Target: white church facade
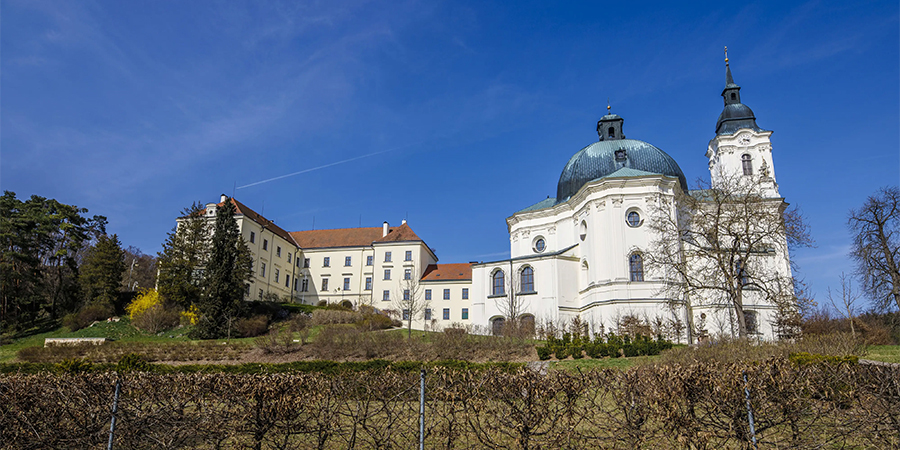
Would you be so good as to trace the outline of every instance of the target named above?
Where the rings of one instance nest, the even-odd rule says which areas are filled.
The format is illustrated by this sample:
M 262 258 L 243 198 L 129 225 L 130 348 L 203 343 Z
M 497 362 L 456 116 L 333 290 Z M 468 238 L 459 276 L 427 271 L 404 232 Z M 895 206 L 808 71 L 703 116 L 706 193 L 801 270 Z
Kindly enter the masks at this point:
M 527 321 L 562 324 L 578 317 L 595 331 L 612 331 L 624 316 L 636 317 L 648 322 L 678 324 L 680 340 L 693 339 L 690 335 L 725 334 L 734 329 L 735 317 L 729 303 L 710 298 L 685 298 L 673 294 L 671 277 L 647 265 L 647 254 L 657 237 L 652 222 L 663 205 L 669 207 L 676 218 L 682 194 L 703 195 L 689 190 L 684 174 L 674 159 L 652 144 L 624 136 L 624 118 L 608 113 L 597 122 L 598 140 L 575 153 L 562 170 L 555 195 L 508 216 L 510 258 L 496 261 L 439 265 L 437 256 L 405 221 L 398 227 L 381 227 L 287 232 L 236 201 L 238 223 L 254 257 L 254 276 L 246 298 L 276 298 L 310 304 L 348 300 L 390 310 L 396 296 L 408 295 L 404 288 L 414 278 L 418 294 L 427 297 L 428 308 L 412 326 L 438 330 L 452 324 L 475 325 L 483 331 L 496 330 L 511 314 Z M 762 195 L 780 212 L 785 205 L 775 180 L 770 131 L 760 129 L 750 108 L 740 102 L 740 92 L 726 63 L 726 85 L 722 93 L 725 104 L 706 152 L 713 187 L 727 179 L 763 180 Z M 743 302 L 749 334 L 774 339 L 776 305 L 748 290 Z M 786 245 L 773 245 L 764 264 L 783 278 L 790 278 L 791 270 Z M 769 236 L 770 241 L 783 244 L 785 236 Z M 210 203 L 206 211 L 214 211 L 217 205 Z

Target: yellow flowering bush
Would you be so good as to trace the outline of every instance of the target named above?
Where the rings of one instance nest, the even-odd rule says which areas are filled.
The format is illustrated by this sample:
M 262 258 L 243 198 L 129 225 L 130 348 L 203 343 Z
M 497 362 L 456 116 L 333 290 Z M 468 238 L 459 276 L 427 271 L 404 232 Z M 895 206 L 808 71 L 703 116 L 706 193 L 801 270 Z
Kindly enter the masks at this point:
M 198 321 L 199 315 L 199 310 L 195 305 L 191 305 L 186 311 L 181 312 L 182 322 L 187 321 L 192 325 L 196 325 Z
M 160 303 L 158 292 L 154 289 L 142 289 L 139 294 L 131 303 L 126 306 L 126 311 L 132 321 L 151 308 Z

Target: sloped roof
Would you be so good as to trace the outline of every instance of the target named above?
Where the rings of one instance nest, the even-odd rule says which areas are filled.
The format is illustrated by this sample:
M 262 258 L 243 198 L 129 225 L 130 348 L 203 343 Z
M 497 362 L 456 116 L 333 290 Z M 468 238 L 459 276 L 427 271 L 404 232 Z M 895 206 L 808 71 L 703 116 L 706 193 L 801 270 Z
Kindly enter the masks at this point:
M 366 227 L 364 228 L 351 228 L 296 231 L 290 233 L 299 247 L 303 249 L 341 247 L 347 247 L 370 246 L 377 239 L 381 239 L 383 230 L 381 227 Z
M 443 281 L 468 280 L 472 280 L 472 269 L 470 263 L 453 263 L 449 264 L 432 264 L 428 265 L 422 277 L 421 281 L 425 282 L 430 281 Z
M 296 245 L 296 243 L 289 233 L 271 221 L 262 216 L 250 208 L 233 198 L 229 199 L 235 207 L 236 213 L 240 214 L 257 223 L 265 229 L 270 231 L 292 244 Z M 217 208 L 221 208 L 224 207 L 224 202 L 217 203 Z M 206 210 L 205 208 L 199 212 L 202 216 L 206 214 Z
M 375 242 L 394 242 L 417 241 L 422 241 L 422 239 L 410 228 L 408 224 L 404 223 L 399 227 L 390 229 L 387 235 L 383 237 L 379 237 Z

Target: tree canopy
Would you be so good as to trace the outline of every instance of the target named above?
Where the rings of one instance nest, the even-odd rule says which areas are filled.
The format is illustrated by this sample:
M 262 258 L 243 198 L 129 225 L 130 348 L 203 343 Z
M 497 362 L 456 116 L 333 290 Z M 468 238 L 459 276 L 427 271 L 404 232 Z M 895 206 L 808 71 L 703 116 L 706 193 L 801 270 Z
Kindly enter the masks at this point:
M 861 278 L 864 291 L 875 300 L 879 306 L 886 308 L 892 306 L 900 307 L 900 189 L 894 185 L 880 189 L 875 195 L 870 196 L 861 208 L 850 212 L 848 224 L 853 234 L 853 243 L 851 255 L 856 264 L 857 275 Z

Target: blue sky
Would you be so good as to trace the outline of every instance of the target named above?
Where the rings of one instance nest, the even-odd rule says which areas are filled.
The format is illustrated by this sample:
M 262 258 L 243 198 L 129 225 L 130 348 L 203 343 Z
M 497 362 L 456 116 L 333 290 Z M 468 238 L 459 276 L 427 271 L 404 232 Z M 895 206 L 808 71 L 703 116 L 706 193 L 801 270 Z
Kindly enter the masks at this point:
M 775 170 L 783 196 L 805 213 L 818 247 L 793 254 L 820 304 L 842 271 L 851 272 L 846 214 L 879 188 L 900 180 L 900 16 L 897 2 L 569 2 L 237 2 L 100 2 L 3 0 L 0 42 L 0 187 L 24 198 L 37 193 L 108 216 L 110 232 L 147 253 L 156 253 L 182 207 L 230 194 L 289 230 L 373 226 L 405 219 L 445 262 L 498 259 L 509 254 L 505 217 L 556 192 L 559 173 L 572 154 L 596 140 L 595 125 L 610 99 L 613 112 L 625 117 L 625 135 L 652 143 L 675 158 L 689 180 L 708 177 L 705 151 L 721 109 L 724 80 L 723 46 L 728 45 L 733 74 L 761 127 L 773 130 Z

